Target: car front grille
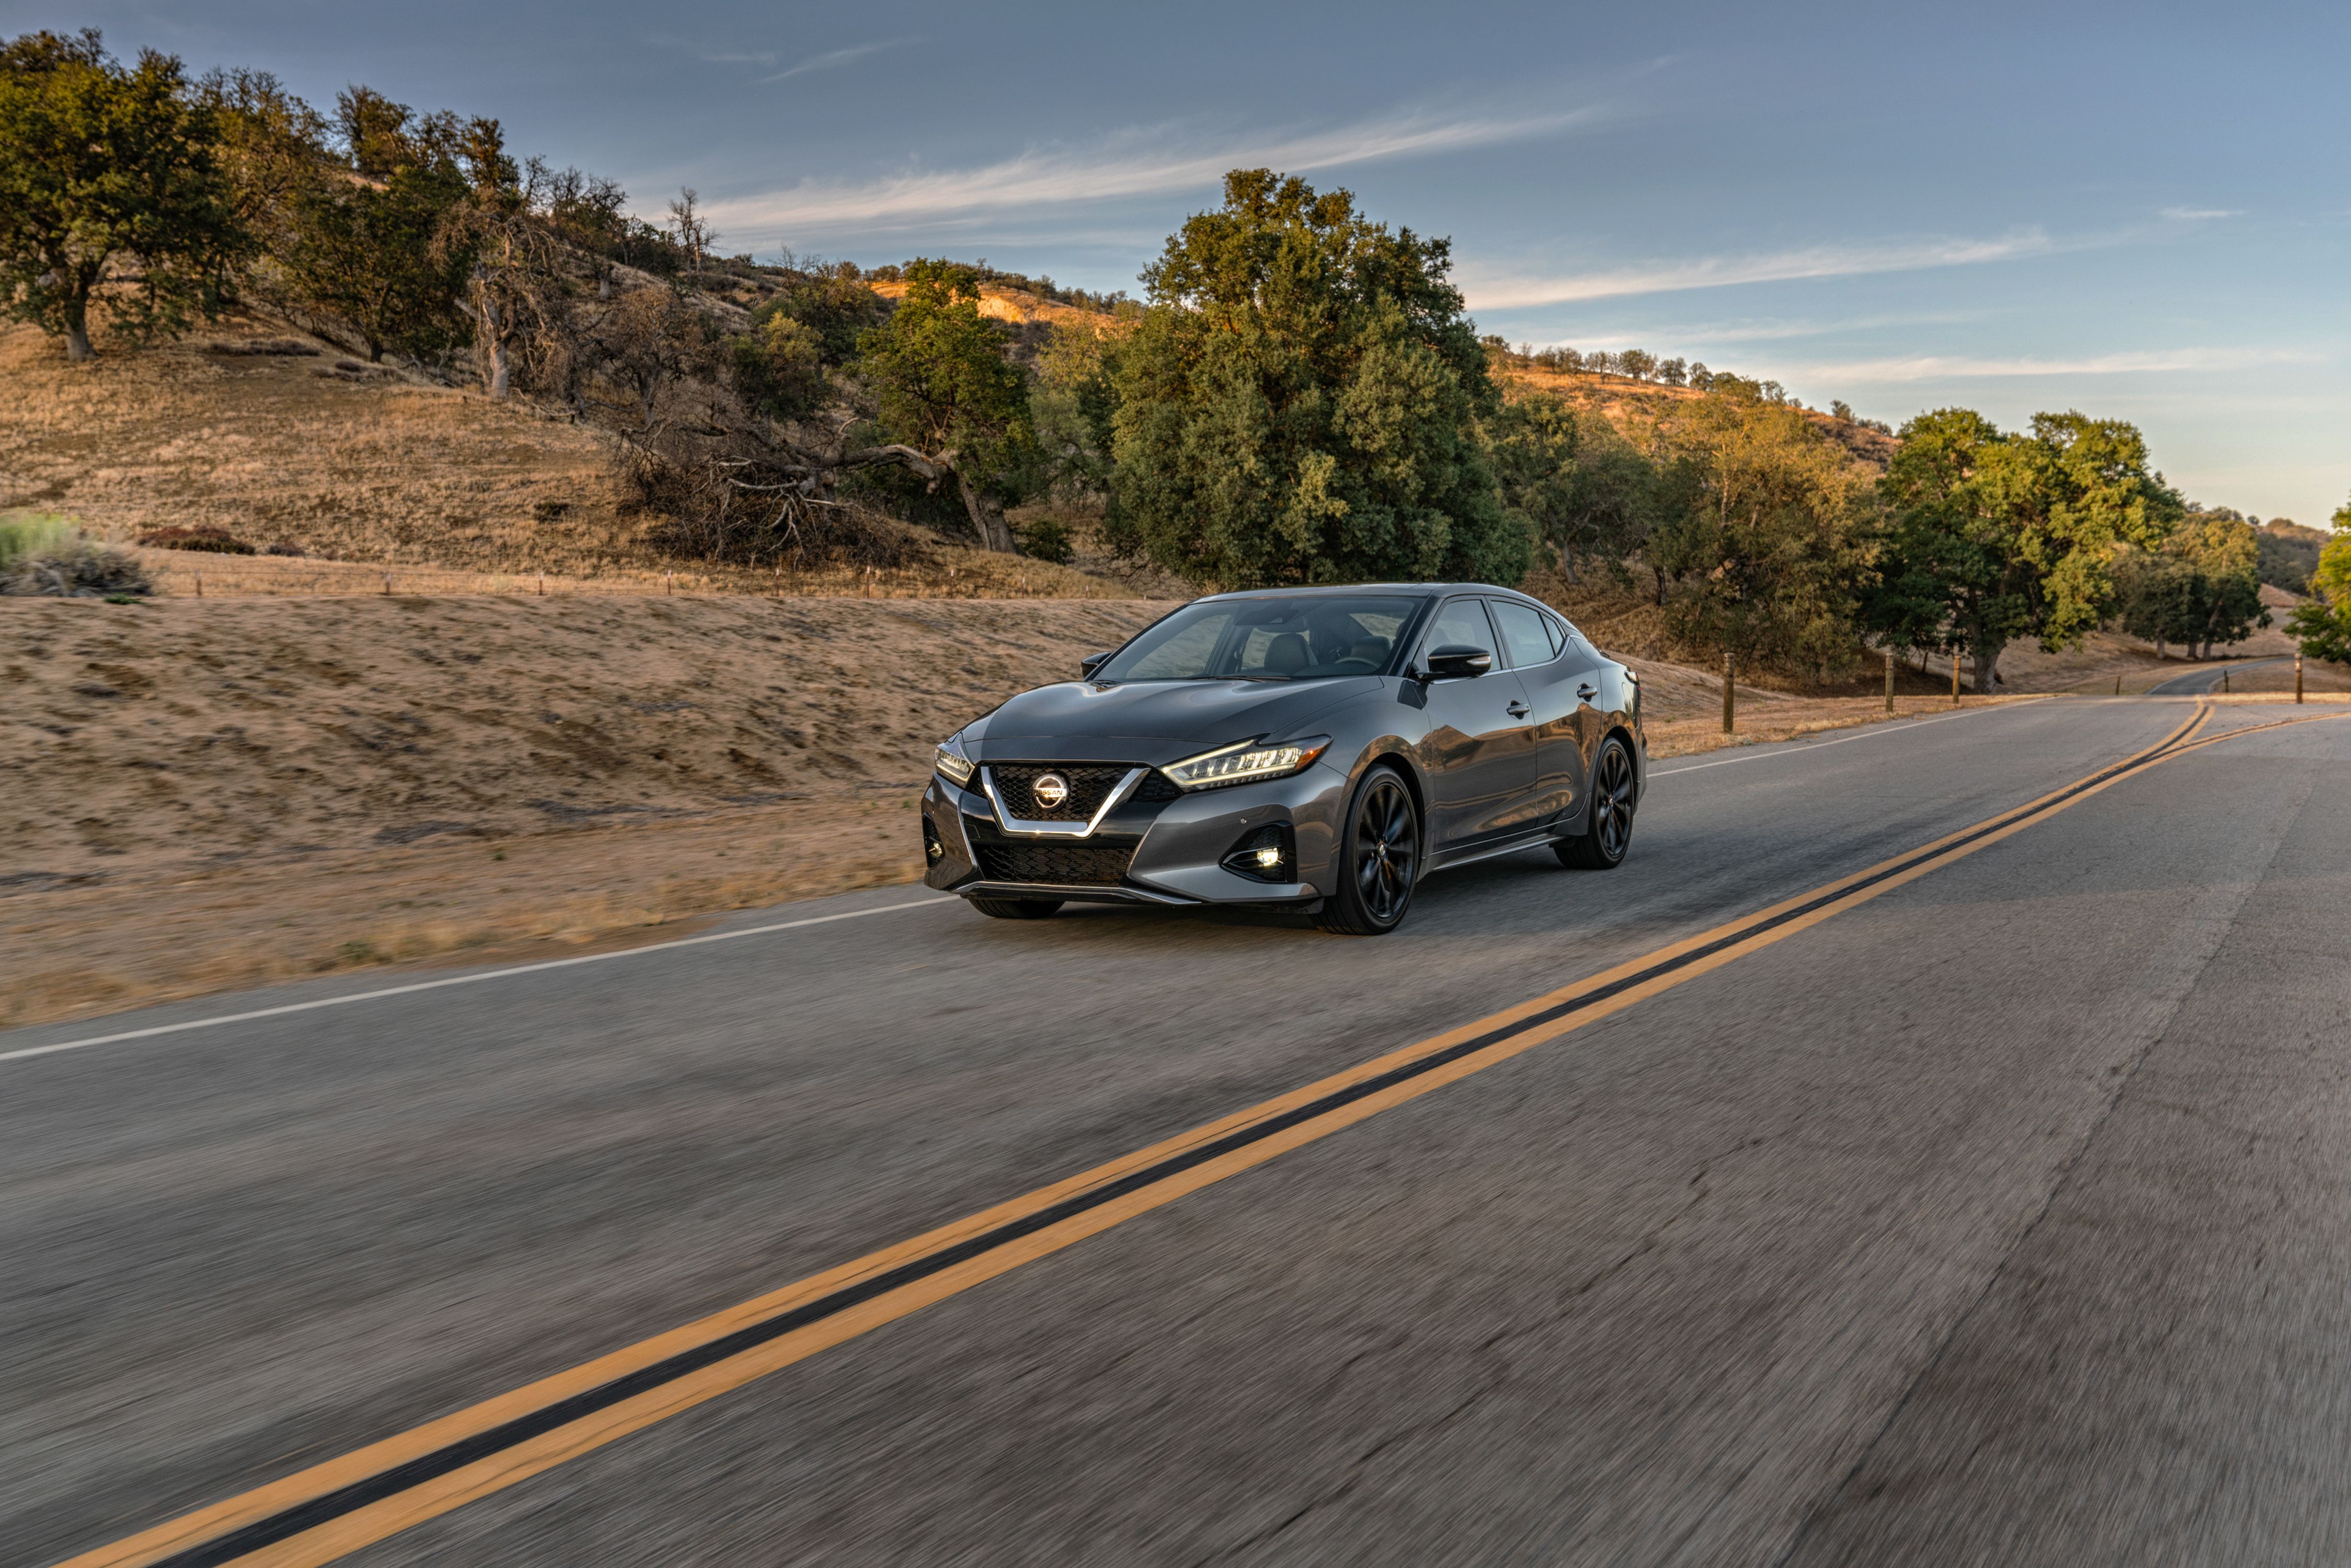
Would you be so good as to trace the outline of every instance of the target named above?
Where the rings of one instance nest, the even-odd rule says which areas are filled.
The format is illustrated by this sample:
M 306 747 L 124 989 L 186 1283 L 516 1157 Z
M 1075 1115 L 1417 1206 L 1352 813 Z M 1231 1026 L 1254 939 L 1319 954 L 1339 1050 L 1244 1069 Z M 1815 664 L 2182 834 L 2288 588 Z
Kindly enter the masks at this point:
M 1036 821 L 1087 821 L 1094 815 L 1131 769 L 1123 766 L 1062 766 L 1038 764 L 991 764 L 988 770 L 1006 811 L 1015 819 Z M 1068 797 L 1058 806 L 1047 807 L 1034 796 L 1035 780 L 1048 774 L 1057 775 L 1068 787 Z
M 1121 881 L 1140 841 L 1134 838 L 1095 838 L 1062 842 L 980 842 L 974 845 L 984 878 L 988 881 L 1071 885 L 1115 885 Z
M 1155 768 L 1139 785 L 1132 799 L 1147 803 L 1164 803 L 1180 798 L 1184 791 L 1165 775 Z

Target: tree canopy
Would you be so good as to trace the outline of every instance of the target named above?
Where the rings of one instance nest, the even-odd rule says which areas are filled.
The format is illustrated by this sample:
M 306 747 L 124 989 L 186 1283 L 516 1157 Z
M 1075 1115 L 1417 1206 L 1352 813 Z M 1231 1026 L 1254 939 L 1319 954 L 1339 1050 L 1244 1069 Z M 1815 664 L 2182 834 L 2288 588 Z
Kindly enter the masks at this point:
M 1700 400 L 1668 439 L 1686 501 L 1677 537 L 1657 541 L 1688 563 L 1687 581 L 1667 608 L 1682 636 L 1738 655 L 1825 670 L 1851 657 L 1854 601 L 1866 566 L 1858 507 L 1866 488 L 1842 450 L 1823 440 L 1800 410 L 1767 402 L 1716 395 Z
M 2305 655 L 2351 665 L 2351 502 L 2334 513 L 2335 537 L 2324 547 L 2316 569 L 2310 580 L 2312 597 L 2295 608 L 2288 625 Z
M 1010 549 L 1013 543 L 1003 508 L 1032 492 L 1040 480 L 1041 455 L 1032 428 L 1026 377 L 1004 357 L 1002 334 L 978 312 L 979 289 L 970 268 L 920 259 L 905 268 L 907 292 L 885 322 L 861 334 L 856 368 L 874 394 L 882 424 L 899 440 L 916 447 L 953 471 L 975 528 L 989 549 Z
M 136 334 L 174 329 L 194 310 L 208 307 L 224 262 L 244 241 L 218 155 L 214 107 L 185 80 L 179 60 L 149 50 L 127 68 L 106 53 L 97 30 L 69 37 L 45 32 L 25 35 L 0 47 L 0 300 L 8 314 L 63 339 L 69 360 L 91 358 L 89 310 L 101 293 L 108 298 L 116 325 Z
M 1194 581 L 1228 587 L 1404 578 L 1519 580 L 1530 559 L 1528 526 L 1501 506 L 1480 422 L 1499 407 L 1483 353 L 1449 274 L 1449 243 L 1370 222 L 1343 190 L 1319 194 L 1302 181 L 1259 169 L 1228 174 L 1222 208 L 1192 216 L 1143 276 L 1153 308 L 1114 359 L 1110 540 Z
M 2127 422 L 2092 419 L 2076 413 L 2036 414 L 2029 433 L 2004 434 L 1975 411 L 1945 408 L 1906 423 L 1881 492 L 1888 515 L 1881 539 L 1878 587 L 1871 593 L 1867 617 L 1878 632 L 1915 646 L 1949 645 L 1973 654 L 1979 691 L 1993 689 L 1999 655 L 2007 643 L 2030 635 L 2049 652 L 2076 643 L 2113 609 L 2117 592 L 2112 566 L 2120 546 L 2159 547 L 2184 509 L 2179 497 L 2149 466 L 2144 437 Z

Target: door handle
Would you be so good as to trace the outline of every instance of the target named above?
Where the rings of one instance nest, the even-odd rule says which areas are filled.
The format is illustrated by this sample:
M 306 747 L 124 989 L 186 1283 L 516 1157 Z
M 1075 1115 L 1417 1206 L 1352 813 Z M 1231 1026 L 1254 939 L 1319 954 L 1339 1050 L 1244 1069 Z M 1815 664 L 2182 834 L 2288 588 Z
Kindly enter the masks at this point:
M 1596 686 L 1587 683 L 1578 685 L 1577 692 L 1580 699 L 1586 702 L 1590 701 L 1599 694 Z
M 1506 711 L 1511 717 L 1525 717 L 1530 711 L 1529 706 L 1522 701 L 1513 700 L 1506 706 Z

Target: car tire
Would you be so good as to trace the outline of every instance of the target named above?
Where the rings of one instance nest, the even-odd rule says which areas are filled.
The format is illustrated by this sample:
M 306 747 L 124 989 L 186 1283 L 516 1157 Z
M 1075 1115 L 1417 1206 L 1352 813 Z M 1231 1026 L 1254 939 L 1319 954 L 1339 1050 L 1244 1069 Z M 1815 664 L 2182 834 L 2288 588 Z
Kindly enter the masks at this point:
M 969 905 L 985 915 L 1000 919 L 1035 920 L 1049 917 L 1061 906 L 1063 901 L 1050 899 L 1006 899 L 974 896 L 967 900 Z
M 1336 886 L 1315 919 L 1323 930 L 1359 936 L 1383 935 L 1396 928 L 1407 915 L 1416 882 L 1420 858 L 1421 823 L 1410 789 L 1395 768 L 1381 763 L 1369 769 L 1357 788 L 1344 819 L 1336 864 Z
M 1629 748 L 1617 735 L 1604 738 L 1593 766 L 1587 831 L 1555 841 L 1553 848 L 1561 864 L 1571 869 L 1605 871 L 1620 865 L 1630 849 L 1637 778 Z

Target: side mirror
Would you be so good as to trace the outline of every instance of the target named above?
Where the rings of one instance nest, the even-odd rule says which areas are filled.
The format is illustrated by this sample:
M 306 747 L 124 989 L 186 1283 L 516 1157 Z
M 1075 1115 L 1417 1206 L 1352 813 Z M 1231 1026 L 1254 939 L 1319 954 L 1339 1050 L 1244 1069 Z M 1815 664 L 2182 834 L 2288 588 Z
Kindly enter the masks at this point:
M 1491 652 L 1464 644 L 1449 644 L 1428 651 L 1426 656 L 1425 679 L 1435 680 L 1478 677 L 1490 671 L 1493 662 Z
M 1113 656 L 1112 652 L 1098 652 L 1083 657 L 1080 663 L 1081 678 L 1091 678 L 1099 667 Z

